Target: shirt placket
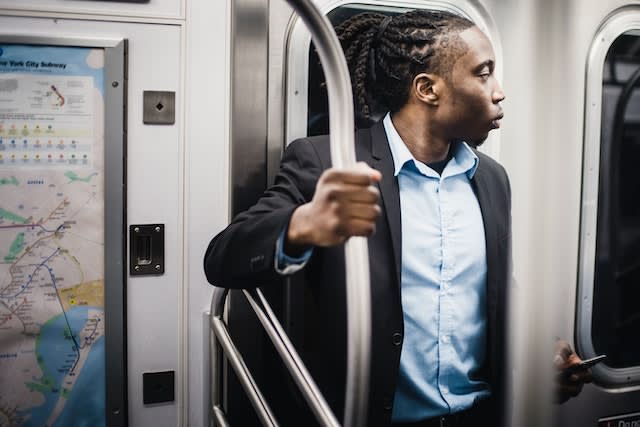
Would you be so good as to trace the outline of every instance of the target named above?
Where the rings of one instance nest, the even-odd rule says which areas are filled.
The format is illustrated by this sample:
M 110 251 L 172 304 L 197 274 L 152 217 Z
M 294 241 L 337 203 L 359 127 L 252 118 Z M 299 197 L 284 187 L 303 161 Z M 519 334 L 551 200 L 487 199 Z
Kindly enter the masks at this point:
M 451 407 L 450 393 L 449 374 L 451 356 L 451 335 L 452 333 L 451 304 L 449 292 L 451 286 L 452 262 L 450 254 L 450 238 L 451 218 L 449 201 L 447 197 L 446 186 L 446 180 L 440 179 L 438 186 L 438 197 L 440 209 L 441 233 L 441 268 L 439 302 L 439 359 L 440 361 L 438 382 L 441 394 L 445 402 Z

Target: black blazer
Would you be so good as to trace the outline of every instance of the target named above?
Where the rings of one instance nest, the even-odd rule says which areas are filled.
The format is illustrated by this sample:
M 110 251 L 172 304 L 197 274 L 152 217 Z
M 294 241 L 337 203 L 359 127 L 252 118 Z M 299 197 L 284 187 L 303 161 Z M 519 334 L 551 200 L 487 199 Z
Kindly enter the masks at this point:
M 282 281 L 274 268 L 275 243 L 296 207 L 311 200 L 320 173 L 331 166 L 328 137 L 321 136 L 296 140 L 286 150 L 275 182 L 253 207 L 238 215 L 229 226 L 212 240 L 205 255 L 204 266 L 208 281 L 217 286 L 232 288 L 255 287 Z M 401 250 L 401 218 L 398 183 L 394 173 L 393 160 L 382 122 L 378 122 L 371 128 L 356 132 L 356 157 L 382 173 L 380 186 L 382 214 L 376 223 L 376 232 L 368 240 L 370 258 L 372 311 L 372 352 L 368 426 L 389 425 L 399 366 L 403 331 L 403 317 L 400 294 Z M 310 299 L 305 309 L 305 323 L 318 326 L 312 333 L 311 345 L 306 346 L 304 357 L 315 379 L 338 418 L 343 416 L 346 358 L 346 306 L 344 245 L 330 248 L 315 248 L 312 258 L 300 274 L 304 275 Z M 510 216 L 511 194 L 506 172 L 496 161 L 477 151 L 480 161 L 471 183 L 480 204 L 485 229 L 487 256 L 488 333 L 486 377 L 492 388 L 493 402 L 501 401 L 504 388 L 505 355 L 506 293 L 510 275 L 510 257 L 511 225 Z

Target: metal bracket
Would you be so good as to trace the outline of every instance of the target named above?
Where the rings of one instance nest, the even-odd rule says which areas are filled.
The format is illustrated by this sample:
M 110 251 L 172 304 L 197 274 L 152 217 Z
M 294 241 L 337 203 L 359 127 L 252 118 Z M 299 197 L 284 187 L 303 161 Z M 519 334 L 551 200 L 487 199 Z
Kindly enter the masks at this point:
M 143 91 L 143 124 L 175 124 L 175 92 L 165 91 Z
M 164 273 L 164 224 L 148 224 L 146 225 L 130 225 L 129 232 L 130 256 L 130 275 L 134 276 L 141 275 L 156 275 Z

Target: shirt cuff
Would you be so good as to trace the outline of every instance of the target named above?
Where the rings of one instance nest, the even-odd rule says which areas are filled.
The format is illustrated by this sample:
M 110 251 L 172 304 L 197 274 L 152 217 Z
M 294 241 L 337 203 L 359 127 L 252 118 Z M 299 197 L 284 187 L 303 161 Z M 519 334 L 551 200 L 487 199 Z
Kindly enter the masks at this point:
M 282 275 L 287 275 L 292 274 L 302 269 L 310 258 L 313 252 L 313 248 L 311 247 L 304 252 L 298 257 L 291 257 L 284 253 L 284 241 L 287 228 L 285 228 L 281 233 L 276 243 L 275 264 L 275 268 L 276 272 Z

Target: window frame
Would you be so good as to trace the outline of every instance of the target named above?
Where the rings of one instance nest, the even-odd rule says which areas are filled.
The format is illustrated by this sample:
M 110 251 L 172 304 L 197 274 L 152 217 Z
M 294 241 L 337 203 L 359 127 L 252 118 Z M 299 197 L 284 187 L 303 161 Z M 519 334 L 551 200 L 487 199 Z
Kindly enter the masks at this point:
M 588 358 L 596 355 L 592 337 L 592 324 L 598 214 L 602 118 L 603 75 L 606 56 L 616 39 L 626 33 L 640 30 L 640 8 L 635 6 L 621 8 L 613 12 L 604 20 L 593 38 L 586 63 L 584 128 L 582 193 L 580 219 L 578 275 L 576 309 L 576 340 L 579 353 L 583 357 Z M 600 385 L 625 391 L 640 389 L 640 365 L 626 368 L 614 368 L 607 366 L 605 362 L 592 367 L 594 380 Z

